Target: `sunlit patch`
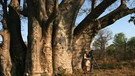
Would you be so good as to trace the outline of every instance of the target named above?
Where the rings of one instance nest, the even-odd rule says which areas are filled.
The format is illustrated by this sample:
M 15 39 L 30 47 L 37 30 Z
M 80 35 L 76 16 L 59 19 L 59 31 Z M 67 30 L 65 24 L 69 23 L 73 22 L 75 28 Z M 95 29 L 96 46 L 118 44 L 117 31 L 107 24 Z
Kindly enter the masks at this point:
M 3 39 L 1 35 L 0 36 L 0 48 L 2 45 Z

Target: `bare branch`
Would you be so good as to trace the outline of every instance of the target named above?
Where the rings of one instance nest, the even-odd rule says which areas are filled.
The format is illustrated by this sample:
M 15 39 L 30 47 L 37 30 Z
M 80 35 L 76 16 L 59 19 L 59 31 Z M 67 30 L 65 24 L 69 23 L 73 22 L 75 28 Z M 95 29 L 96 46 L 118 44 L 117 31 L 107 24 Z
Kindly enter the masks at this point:
M 0 5 L 1 3 L 3 7 L 4 3 L 2 0 L 1 0 L 0 1 Z
M 126 0 L 121 0 L 121 5 L 126 5 Z
M 55 0 L 55 5 L 54 3 L 53 11 L 50 16 L 48 20 L 47 19 L 47 24 L 53 22 L 58 15 L 58 0 Z
M 45 30 L 47 30 L 50 24 L 51 23 L 55 20 L 58 15 L 58 0 L 55 0 L 54 4 L 53 11 L 49 17 L 49 18 L 46 22 L 44 27 L 47 29 Z
M 3 9 L 3 18 L 5 18 L 6 20 L 7 16 L 7 0 L 4 0 Z
M 47 16 L 50 16 L 51 14 L 54 10 L 55 7 L 56 9 L 56 5 L 57 1 L 55 0 L 46 0 L 46 8 Z
M 99 19 L 99 20 L 101 23 L 101 27 L 103 28 L 112 24 L 118 20 L 119 19 L 127 15 L 135 12 L 135 8 L 133 9 L 128 9 L 128 8 L 124 6 L 120 6 L 120 7 L 110 13 Z
M 91 11 L 96 8 L 96 6 L 97 0 L 92 0 L 92 7 Z
M 7 12 L 7 0 L 4 0 L 4 2 L 1 0 L 0 0 L 0 4 L 2 4 L 3 11 L 4 15 L 4 17 Z
M 3 35 L 3 31 L 0 31 L 0 35 Z
M 70 28 L 74 26 L 76 18 L 78 14 L 79 10 L 84 2 L 86 0 L 81 0 L 75 1 L 77 0 L 62 0 L 62 1 L 59 5 L 59 10 L 63 16 L 64 19 L 66 16 L 65 22 L 69 24 L 69 22 L 71 26 L 70 27 Z M 65 17 L 64 18 L 64 16 L 65 16 Z M 67 20 L 66 21 L 66 19 L 67 19 Z
M 82 31 L 84 31 L 86 28 L 87 27 L 92 23 L 90 22 L 95 22 L 96 18 L 98 18 L 106 9 L 108 7 L 116 1 L 117 0 L 105 0 L 99 4 L 86 18 L 75 28 L 74 32 L 74 36 L 77 36 L 77 38 L 81 35 Z M 99 12 L 99 10 L 100 10 L 100 11 Z

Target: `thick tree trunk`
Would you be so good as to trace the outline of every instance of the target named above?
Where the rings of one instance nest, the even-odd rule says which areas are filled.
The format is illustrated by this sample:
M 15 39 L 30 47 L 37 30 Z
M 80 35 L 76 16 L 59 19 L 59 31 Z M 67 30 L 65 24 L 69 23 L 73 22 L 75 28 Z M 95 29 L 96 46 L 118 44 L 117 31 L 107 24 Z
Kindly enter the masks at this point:
M 54 60 L 53 65 L 54 73 L 56 74 L 62 72 L 66 73 L 64 74 L 70 73 L 68 74 L 72 74 L 72 54 L 73 48 L 72 50 L 73 44 L 73 31 L 74 27 L 75 19 L 77 16 L 77 14 L 80 8 L 84 1 L 84 0 L 77 1 L 75 0 L 63 0 L 59 6 L 59 16 L 55 21 L 54 29 L 53 33 L 54 31 L 53 44 L 53 62 Z
M 82 70 L 84 66 L 83 60 L 83 56 L 85 52 L 86 51 L 90 51 L 91 50 L 90 46 L 94 37 L 95 36 L 91 36 L 87 33 L 83 33 L 85 34 L 82 34 L 78 40 L 76 40 L 76 42 L 74 44 L 73 57 L 73 70 L 76 71 L 77 70 L 82 71 Z
M 10 52 L 13 66 L 12 69 L 12 75 L 15 76 L 22 76 L 24 74 L 25 64 L 26 50 L 26 46 L 24 42 L 23 41 L 21 34 L 21 27 L 20 18 L 18 13 L 15 8 L 9 5 L 9 9 L 8 22 L 8 26 L 10 33 L 11 38 L 10 41 Z
M 34 10 L 37 8 L 33 9 L 35 8 L 31 6 L 29 8 L 29 5 L 33 5 L 31 3 L 29 4 L 28 2 L 28 10 L 30 10 L 30 12 L 28 14 L 28 23 L 29 21 L 28 26 L 28 47 L 27 54 L 26 58 L 27 56 L 26 63 L 26 72 L 25 74 L 29 76 L 41 76 L 41 67 L 40 60 L 41 62 L 40 57 L 40 53 L 43 51 L 41 51 L 43 46 L 42 43 L 42 30 L 38 20 L 36 16 L 37 15 L 39 14 L 35 14 L 38 12 Z
M 87 28 L 83 31 L 82 32 L 80 35 L 81 36 L 74 35 L 74 44 L 73 59 L 73 69 L 75 69 L 82 70 L 84 65 L 83 61 L 83 57 L 84 51 L 90 51 L 91 50 L 90 46 L 95 36 L 100 28 L 100 23 L 96 21 L 92 21 L 92 23 L 91 21 L 88 27 L 89 28 Z
M 28 1 L 28 10 L 30 10 L 30 12 L 28 12 L 28 23 L 29 21 L 28 28 L 28 48 L 27 57 L 28 59 L 26 61 L 26 73 L 25 73 L 26 75 L 35 76 L 40 76 L 44 74 L 50 76 L 51 76 L 53 72 L 52 63 L 52 25 L 54 24 L 50 23 L 47 23 L 47 17 L 48 19 L 46 11 L 45 4 L 44 5 L 45 1 L 43 0 L 39 0 L 41 1 L 37 1 L 33 3 L 32 1 Z M 48 14 L 50 14 L 50 8 Z M 37 6 L 40 5 L 42 6 Z
M 41 66 L 43 67 L 41 67 L 43 71 L 43 73 L 44 73 L 50 76 L 53 74 L 53 70 L 52 61 L 52 24 L 50 24 L 51 26 L 47 29 L 49 30 L 44 31 L 44 33 L 43 37 L 44 35 L 43 40 L 43 47 L 40 57 L 41 55 L 41 61 L 40 59 L 41 62 Z
M 71 43 L 72 38 L 70 37 L 72 33 L 70 29 L 70 31 L 67 30 L 71 28 L 67 25 L 63 23 L 65 22 L 63 17 L 62 16 L 60 17 L 56 20 L 58 22 L 55 22 L 56 24 L 54 28 L 53 45 L 53 62 L 54 60 L 53 65 L 55 75 L 56 74 L 61 72 L 65 70 L 65 72 L 63 73 L 67 74 L 67 73 L 71 74 L 72 72 L 72 67 L 71 63 L 72 59 L 72 51 L 71 47 L 72 41 Z M 64 70 L 59 69 L 61 68 Z
M 84 45 L 85 47 L 84 42 L 85 37 L 84 39 L 82 35 L 75 43 L 74 41 L 73 47 L 74 45 L 73 50 L 73 59 L 72 57 L 73 62 L 72 60 L 73 64 L 72 62 L 73 67 L 73 71 L 79 70 L 82 71 L 82 64 L 81 66 L 83 59 L 83 54 L 85 50 Z
M 1 34 L 3 39 L 2 46 L 0 48 L 0 76 L 11 76 L 11 71 L 12 65 L 10 55 L 10 51 L 9 53 L 10 47 L 10 34 L 7 28 L 8 27 L 4 28 L 4 30 L 0 32 L 0 36 Z M 5 20 L 3 20 L 3 26 L 6 25 L 7 27 L 7 24 Z
M 42 38 L 42 33 L 41 28 L 37 20 L 33 17 L 32 17 L 27 21 L 30 21 L 29 26 L 31 28 L 27 29 L 29 30 L 28 37 L 28 49 L 27 54 L 26 58 L 27 56 L 26 63 L 26 75 L 28 72 L 28 76 L 41 76 L 41 72 L 42 74 L 41 70 L 40 57 L 40 56 L 42 45 L 41 36 Z

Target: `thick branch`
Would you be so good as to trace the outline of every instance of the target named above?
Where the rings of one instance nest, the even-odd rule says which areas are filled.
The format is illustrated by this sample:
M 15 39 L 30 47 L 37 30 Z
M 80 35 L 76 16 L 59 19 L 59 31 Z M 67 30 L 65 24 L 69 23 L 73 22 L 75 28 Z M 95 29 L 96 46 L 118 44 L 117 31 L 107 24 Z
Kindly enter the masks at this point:
M 47 15 L 48 16 L 50 16 L 54 9 L 56 0 L 46 0 L 45 6 L 46 8 L 45 7 Z
M 125 5 L 126 4 L 126 0 L 121 0 L 121 5 Z
M 6 19 L 7 17 L 7 0 L 4 0 L 4 2 L 1 0 L 0 0 L 0 4 L 2 4 L 3 14 L 3 18 Z
M 0 5 L 1 3 L 3 7 L 4 3 L 2 0 L 1 0 L 0 1 Z
M 11 6 L 15 8 L 15 10 L 16 8 L 18 12 L 20 10 L 20 6 L 18 1 L 20 0 L 11 0 L 10 5 Z
M 112 24 L 118 20 L 119 19 L 127 15 L 135 12 L 135 8 L 133 9 L 128 9 L 126 6 L 124 9 L 124 6 L 122 6 L 118 8 L 112 12 L 99 19 L 99 20 L 101 23 L 101 28 L 103 28 Z
M 59 1 L 55 0 L 54 7 L 53 6 L 53 11 L 50 16 L 48 20 L 47 19 L 47 24 L 53 22 L 58 15 L 58 2 Z
M 117 0 L 105 0 L 99 4 L 86 18 L 75 28 L 74 32 L 74 36 L 76 36 L 78 38 L 81 34 L 86 28 L 87 27 L 89 26 L 91 22 L 95 21 L 95 19 L 101 15 L 107 8 L 109 6 L 115 2 Z
M 91 11 L 93 11 L 93 9 L 95 9 L 97 1 L 98 0 L 92 0 L 92 7 Z
M 48 28 L 50 23 L 51 23 L 55 20 L 58 15 L 58 0 L 55 0 L 54 4 L 53 11 L 49 17 L 50 18 L 46 21 L 45 25 L 47 31 Z
M 65 22 L 68 24 L 71 23 L 69 24 L 74 26 L 75 21 L 80 8 L 84 2 L 84 0 L 77 0 L 79 1 L 73 0 L 62 0 L 61 4 L 59 5 L 59 9 L 61 13 L 61 16 L 62 14 L 65 19 Z M 65 18 L 65 17 L 66 17 L 67 18 Z
M 0 31 L 0 35 L 3 35 L 3 31 Z

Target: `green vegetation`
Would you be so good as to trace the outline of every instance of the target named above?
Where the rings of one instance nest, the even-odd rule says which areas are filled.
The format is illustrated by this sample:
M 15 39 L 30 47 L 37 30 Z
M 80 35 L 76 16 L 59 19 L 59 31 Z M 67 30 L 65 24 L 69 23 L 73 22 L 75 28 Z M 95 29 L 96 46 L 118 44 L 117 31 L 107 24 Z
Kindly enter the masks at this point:
M 95 50 L 95 52 L 96 58 L 100 59 L 110 57 L 112 57 L 119 61 L 120 60 L 133 60 L 135 56 L 134 57 L 135 51 L 134 51 L 135 49 L 135 37 L 133 37 L 129 39 L 128 40 L 124 33 L 118 33 L 114 35 L 113 39 L 112 44 L 108 45 L 109 40 L 112 38 L 112 34 L 110 34 L 108 33 L 112 31 L 104 29 L 100 31 L 99 32 L 96 37 L 94 41 L 93 46 Z M 105 31 L 107 32 L 102 32 Z

